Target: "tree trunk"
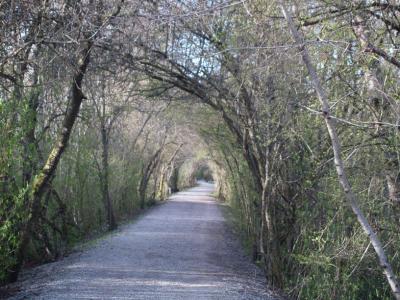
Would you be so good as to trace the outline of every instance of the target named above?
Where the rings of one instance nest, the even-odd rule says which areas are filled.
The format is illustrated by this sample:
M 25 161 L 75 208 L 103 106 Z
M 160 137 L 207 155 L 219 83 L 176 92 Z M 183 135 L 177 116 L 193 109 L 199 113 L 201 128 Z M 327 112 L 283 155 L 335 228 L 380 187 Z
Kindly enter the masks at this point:
M 145 207 L 146 201 L 146 196 L 147 180 L 144 179 L 144 175 L 143 174 L 138 188 L 138 194 L 140 202 L 140 209 L 142 209 L 142 211 Z
M 102 179 L 102 194 L 103 202 L 105 206 L 107 217 L 107 223 L 109 231 L 116 229 L 117 225 L 114 212 L 113 205 L 109 192 L 109 141 L 106 128 L 104 124 L 102 124 L 101 132 L 102 148 L 102 168 L 101 173 Z
M 138 194 L 140 201 L 140 208 L 143 209 L 145 208 L 146 200 L 146 191 L 148 183 L 152 174 L 159 163 L 160 156 L 163 150 L 164 146 L 165 146 L 164 141 L 162 145 L 151 158 L 149 162 L 146 167 L 143 167 L 142 174 L 138 189 Z
M 378 257 L 381 266 L 394 295 L 395 299 L 400 300 L 400 289 L 395 275 L 386 255 L 382 244 L 358 205 L 357 199 L 352 189 L 345 170 L 341 152 L 341 147 L 336 129 L 336 125 L 330 114 L 330 108 L 327 96 L 322 86 L 316 70 L 312 63 L 302 35 L 296 28 L 290 13 L 286 8 L 283 1 L 279 0 L 279 3 L 284 16 L 287 21 L 290 31 L 302 56 L 303 61 L 308 71 L 315 90 L 322 107 L 322 113 L 330 137 L 334 155 L 334 161 L 339 180 L 347 200 L 357 218 L 358 221 L 370 240 Z
M 175 150 L 165 165 L 161 172 L 161 177 L 159 185 L 159 190 L 160 200 L 164 200 L 164 199 L 168 198 L 169 194 L 168 190 L 165 190 L 166 187 L 169 187 L 170 178 L 173 174 L 172 172 L 174 168 L 174 161 L 180 149 L 182 148 L 183 144 L 180 144 Z
M 388 129 L 380 125 L 380 122 L 385 121 L 378 117 L 385 116 L 389 117 L 392 112 L 395 114 L 396 119 L 395 123 L 399 125 L 400 119 L 400 110 L 396 100 L 385 93 L 383 79 L 378 75 L 382 73 L 381 66 L 381 62 L 377 60 L 370 61 L 365 59 L 366 70 L 364 75 L 367 88 L 366 90 L 370 107 L 376 112 L 373 113 L 376 130 L 380 132 L 379 137 L 382 141 L 383 144 L 387 143 L 387 138 L 390 133 Z M 385 154 L 386 166 L 387 169 L 385 174 L 388 191 L 388 198 L 395 204 L 400 204 L 400 191 L 399 168 L 397 152 L 397 149 L 389 147 Z M 353 30 L 363 50 L 368 46 L 368 42 L 369 34 L 365 27 L 365 21 L 360 15 L 356 15 L 353 24 Z
M 27 130 L 24 137 L 23 141 L 24 149 L 23 156 L 24 154 L 23 171 L 22 177 L 23 179 L 23 184 L 24 186 L 28 185 L 31 181 L 33 175 L 37 166 L 37 162 L 36 157 L 37 155 L 35 131 L 37 123 L 37 110 L 39 106 L 39 92 L 36 90 L 32 90 L 27 104 L 29 108 L 29 112 Z M 36 85 L 38 80 L 38 74 L 37 68 L 34 68 L 34 78 L 33 85 Z
M 83 79 L 90 61 L 90 52 L 92 48 L 92 41 L 85 41 L 84 48 L 79 52 L 78 67 L 72 79 L 72 97 L 68 106 L 63 122 L 62 129 L 49 155 L 45 164 L 33 181 L 28 206 L 28 214 L 27 219 L 21 231 L 19 248 L 16 251 L 16 261 L 14 265 L 8 272 L 8 279 L 11 281 L 16 281 L 23 264 L 27 249 L 32 235 L 32 231 L 38 220 L 41 209 L 41 199 L 52 179 L 62 155 L 66 148 L 74 124 L 77 118 L 82 101 L 84 98 L 82 91 L 82 85 Z
M 270 149 L 272 145 L 266 145 L 265 162 L 265 177 L 263 181 L 261 204 L 261 223 L 259 248 L 264 260 L 266 268 L 268 281 L 272 287 L 279 288 L 283 288 L 283 279 L 281 267 L 281 261 L 279 251 L 279 247 L 273 217 L 273 213 L 274 209 L 272 196 L 270 192 L 271 188 L 270 167 Z M 264 232 L 266 232 L 266 240 L 264 240 Z M 266 245 L 266 250 L 265 252 L 264 245 Z
M 170 188 L 171 192 L 171 193 L 175 193 L 179 191 L 178 185 L 179 173 L 179 167 L 175 166 L 172 166 L 171 174 L 169 178 L 169 184 L 168 184 Z

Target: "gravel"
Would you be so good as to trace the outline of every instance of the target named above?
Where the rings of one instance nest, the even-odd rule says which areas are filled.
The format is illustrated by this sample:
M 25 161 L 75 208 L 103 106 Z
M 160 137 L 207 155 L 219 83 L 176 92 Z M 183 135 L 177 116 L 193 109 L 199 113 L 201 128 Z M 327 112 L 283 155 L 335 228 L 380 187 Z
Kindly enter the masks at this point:
M 166 202 L 151 209 L 137 220 L 130 224 L 123 226 L 116 232 L 102 239 L 96 244 L 83 251 L 74 253 L 60 261 L 40 266 L 23 272 L 19 281 L 11 287 L 20 291 L 9 299 L 230 299 L 279 299 L 266 289 L 266 284 L 262 271 L 250 261 L 249 257 L 245 255 L 239 241 L 225 221 L 220 204 L 211 195 L 214 185 L 200 181 L 197 187 L 175 194 Z

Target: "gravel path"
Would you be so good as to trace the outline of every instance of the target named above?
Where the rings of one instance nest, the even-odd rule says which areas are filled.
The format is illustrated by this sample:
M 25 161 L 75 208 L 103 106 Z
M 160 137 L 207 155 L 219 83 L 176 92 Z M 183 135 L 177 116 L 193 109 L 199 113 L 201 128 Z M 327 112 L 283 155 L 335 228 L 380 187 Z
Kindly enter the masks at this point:
M 16 286 L 22 290 L 11 299 L 230 299 L 276 299 L 265 288 L 266 284 L 261 271 L 245 256 L 237 239 L 227 225 L 221 211 L 221 207 L 210 195 L 213 190 L 213 185 L 200 181 L 199 186 L 177 194 L 164 204 L 151 209 L 136 221 L 123 227 L 115 233 L 105 238 L 89 249 L 71 255 L 60 261 L 35 268 L 24 272 Z

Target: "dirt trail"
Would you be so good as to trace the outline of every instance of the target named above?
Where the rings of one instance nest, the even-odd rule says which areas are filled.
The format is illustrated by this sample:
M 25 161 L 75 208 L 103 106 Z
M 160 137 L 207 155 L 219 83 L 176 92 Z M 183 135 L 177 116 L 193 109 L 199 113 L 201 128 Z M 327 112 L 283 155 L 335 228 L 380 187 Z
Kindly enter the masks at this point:
M 213 190 L 213 185 L 200 181 L 199 186 L 177 194 L 164 204 L 152 209 L 133 223 L 122 227 L 119 231 L 104 239 L 91 248 L 82 252 L 73 254 L 61 261 L 41 266 L 24 272 L 18 284 L 22 291 L 11 299 L 230 299 L 274 299 L 269 292 L 265 290 L 265 283 L 261 271 L 245 256 L 237 239 L 227 225 L 221 211 L 221 207 L 210 195 Z

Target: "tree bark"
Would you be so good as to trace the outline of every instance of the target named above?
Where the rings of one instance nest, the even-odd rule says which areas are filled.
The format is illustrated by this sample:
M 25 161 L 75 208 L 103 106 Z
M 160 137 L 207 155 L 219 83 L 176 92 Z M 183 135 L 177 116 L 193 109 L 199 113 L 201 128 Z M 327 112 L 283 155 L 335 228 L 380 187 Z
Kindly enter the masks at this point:
M 371 63 L 367 59 L 362 63 L 365 63 L 366 67 L 365 75 L 364 75 L 367 87 L 367 94 L 369 101 L 369 105 L 375 109 L 374 117 L 376 124 L 376 131 L 380 132 L 379 137 L 382 141 L 382 143 L 386 143 L 389 132 L 388 128 L 385 128 L 380 125 L 382 116 L 388 117 L 391 113 L 389 106 L 395 115 L 396 119 L 395 123 L 399 125 L 400 119 L 400 110 L 396 100 L 387 95 L 384 90 L 384 84 L 382 78 L 378 75 L 382 72 L 381 67 L 381 61 L 375 60 Z M 385 176 L 388 190 L 388 197 L 393 203 L 398 205 L 400 202 L 400 191 L 399 168 L 397 156 L 397 149 L 393 149 L 389 148 L 385 153 L 386 166 L 387 168 Z M 354 16 L 353 30 L 363 50 L 368 46 L 369 35 L 368 31 L 365 27 L 365 20 L 359 15 Z
M 112 200 L 109 193 L 109 140 L 106 128 L 105 129 L 105 124 L 102 124 L 101 132 L 102 150 L 102 168 L 101 172 L 102 180 L 102 192 L 103 202 L 105 206 L 107 215 L 107 223 L 109 231 L 116 229 L 117 225 L 114 212 Z
M 72 96 L 63 121 L 62 129 L 49 155 L 45 164 L 33 181 L 29 199 L 27 220 L 24 225 L 21 231 L 20 243 L 16 255 L 16 261 L 14 265 L 8 272 L 8 277 L 10 281 L 16 281 L 23 264 L 27 249 L 32 235 L 32 231 L 35 225 L 38 220 L 41 209 L 41 199 L 52 179 L 62 155 L 65 150 L 74 124 L 77 118 L 81 104 L 84 98 L 82 91 L 82 83 L 90 61 L 90 54 L 92 47 L 92 40 L 84 41 L 84 45 L 79 54 L 77 69 L 72 80 Z
M 265 156 L 265 177 L 263 181 L 263 186 L 261 202 L 261 225 L 259 241 L 259 248 L 264 260 L 266 267 L 268 281 L 272 287 L 279 288 L 283 288 L 283 279 L 281 265 L 281 261 L 279 253 L 279 248 L 277 236 L 275 228 L 273 212 L 274 210 L 272 197 L 270 191 L 271 187 L 270 166 L 270 149 L 273 145 L 267 145 Z M 264 232 L 268 233 L 264 242 Z M 264 246 L 264 245 L 266 245 L 266 252 Z
M 283 1 L 279 0 L 279 4 L 283 14 L 288 24 L 290 32 L 293 37 L 302 56 L 302 59 L 307 69 L 311 79 L 312 84 L 316 92 L 322 107 L 322 113 L 330 137 L 334 155 L 334 161 L 339 180 L 345 195 L 346 199 L 351 207 L 353 212 L 356 216 L 358 221 L 370 240 L 378 257 L 381 266 L 394 295 L 395 299 L 400 300 L 400 290 L 398 282 L 391 265 L 388 260 L 382 244 L 360 208 L 356 196 L 353 192 L 345 170 L 341 152 L 341 147 L 337 133 L 335 121 L 331 117 L 330 109 L 327 95 L 321 83 L 316 70 L 312 63 L 302 35 L 296 28 L 292 18 L 291 13 L 287 10 Z
M 370 42 L 368 38 L 363 29 L 364 20 L 363 19 L 360 15 L 356 15 L 354 21 L 355 34 L 357 37 L 364 52 L 372 53 L 381 57 L 388 62 L 398 68 L 400 68 L 400 60 L 399 60 L 394 56 L 389 54 L 385 51 L 377 47 Z
M 176 157 L 183 145 L 184 144 L 179 144 L 165 165 L 161 173 L 161 179 L 160 179 L 158 195 L 159 195 L 161 200 L 163 200 L 168 197 L 168 191 L 165 191 L 165 186 L 169 187 L 168 183 L 169 183 L 172 173 L 171 166 L 173 169 L 173 163 Z
M 153 172 L 158 165 L 159 163 L 159 159 L 165 145 L 163 144 L 156 152 L 151 158 L 149 162 L 146 167 L 143 168 L 141 180 L 138 187 L 138 193 L 140 201 L 140 208 L 144 210 L 146 203 L 146 191 L 148 183 Z

